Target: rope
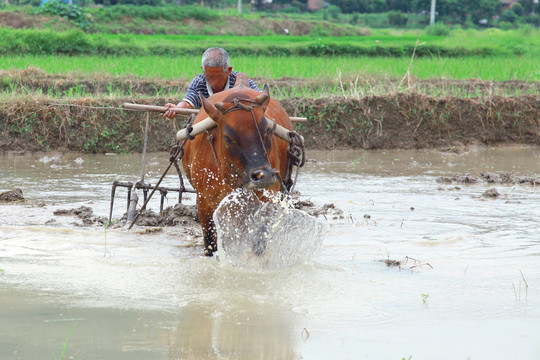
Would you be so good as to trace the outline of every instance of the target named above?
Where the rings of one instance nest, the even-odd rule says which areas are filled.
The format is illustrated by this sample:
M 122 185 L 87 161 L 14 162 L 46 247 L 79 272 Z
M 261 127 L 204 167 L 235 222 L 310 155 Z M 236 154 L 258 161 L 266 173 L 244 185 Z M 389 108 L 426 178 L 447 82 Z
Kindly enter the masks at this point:
M 292 194 L 299 174 L 299 168 L 305 164 L 305 148 L 303 138 L 295 131 L 290 131 L 289 134 L 291 141 L 287 149 L 287 157 L 286 174 L 284 179 L 279 178 L 283 190 L 289 194 Z M 255 107 L 261 107 L 262 104 L 246 99 L 235 98 L 233 101 L 234 105 L 230 108 L 224 111 L 223 114 L 238 110 L 245 110 L 251 112 L 255 125 L 268 162 L 269 164 L 270 162 L 269 156 L 257 121 L 253 109 Z M 295 165 L 297 168 L 293 181 L 292 177 L 292 172 Z M 271 131 L 274 133 L 277 125 L 274 121 L 274 125 Z M 241 102 L 246 102 L 253 105 L 248 105 Z
M 149 124 L 150 118 L 149 113 L 147 113 L 145 127 L 144 137 L 143 150 L 141 172 L 141 182 L 144 182 L 145 172 L 146 160 L 147 150 L 147 146 L 149 131 Z
M 46 105 L 50 107 L 55 106 L 62 106 L 75 107 L 92 109 L 111 110 L 115 110 L 134 111 L 140 111 L 138 110 L 130 109 L 126 108 L 114 107 L 100 107 L 84 105 L 70 104 L 47 103 Z
M 232 100 L 235 105 L 223 112 L 223 114 L 238 110 L 245 110 L 250 112 L 254 121 L 255 126 L 257 129 L 258 135 L 268 161 L 269 163 L 269 158 L 264 141 L 261 134 L 260 129 L 253 110 L 254 107 L 260 107 L 263 105 L 252 100 L 236 98 Z M 251 103 L 253 105 L 246 105 L 240 101 Z M 275 125 L 274 128 L 275 130 Z
M 186 129 L 187 139 L 189 140 L 193 140 L 196 138 L 191 135 L 191 134 L 193 130 L 193 123 L 195 119 L 196 115 L 194 114 L 192 114 L 188 119 L 188 121 L 186 125 Z
M 291 141 L 289 146 L 287 150 L 287 167 L 286 174 L 283 181 L 286 188 L 289 194 L 293 193 L 299 172 L 299 168 L 305 164 L 305 148 L 304 144 L 303 139 L 298 133 L 294 131 L 290 131 L 289 134 Z M 292 181 L 292 174 L 293 166 L 297 166 L 295 177 Z

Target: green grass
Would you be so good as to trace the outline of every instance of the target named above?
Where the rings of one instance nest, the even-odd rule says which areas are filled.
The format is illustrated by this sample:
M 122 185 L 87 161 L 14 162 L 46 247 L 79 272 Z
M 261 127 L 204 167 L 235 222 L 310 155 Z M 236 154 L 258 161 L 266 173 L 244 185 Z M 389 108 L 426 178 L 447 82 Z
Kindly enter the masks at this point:
M 0 54 L 7 56 L 14 54 L 63 54 L 72 56 L 87 55 L 126 55 L 133 56 L 164 55 L 174 57 L 192 55 L 200 56 L 207 47 L 218 46 L 226 48 L 232 56 L 307 56 L 318 57 L 330 55 L 335 56 L 407 57 L 411 55 L 417 43 L 416 52 L 417 57 L 434 57 L 509 56 L 540 56 L 540 31 L 533 29 L 504 31 L 493 29 L 485 31 L 456 31 L 447 36 L 442 37 L 425 35 L 423 31 L 403 31 L 379 30 L 369 36 L 335 37 L 286 36 L 282 35 L 241 37 L 235 36 L 168 35 L 98 34 L 86 34 L 80 31 L 57 32 L 38 30 L 19 30 L 0 28 Z
M 453 30 L 449 36 L 428 36 L 421 30 L 400 30 L 386 29 L 384 30 L 371 30 L 369 36 L 347 36 L 339 37 L 327 36 L 323 37 L 315 36 L 287 36 L 281 35 L 257 36 L 245 36 L 241 37 L 224 35 L 220 36 L 196 35 L 133 35 L 99 34 L 110 43 L 133 42 L 143 47 L 148 47 L 157 44 L 171 46 L 181 45 L 186 47 L 212 44 L 216 46 L 231 47 L 241 46 L 250 47 L 259 47 L 263 45 L 281 46 L 285 47 L 308 46 L 314 43 L 333 44 L 348 46 L 360 46 L 364 47 L 381 46 L 401 46 L 405 45 L 414 46 L 418 40 L 426 45 L 454 48 L 459 47 L 471 49 L 488 47 L 502 51 L 509 47 L 523 47 L 522 51 L 540 55 L 540 30 L 534 29 L 529 33 L 519 30 L 509 30 L 489 29 L 484 31 L 468 30 Z
M 90 74 L 130 75 L 144 78 L 177 79 L 188 80 L 200 72 L 200 56 L 185 56 L 171 58 L 167 56 L 119 57 L 87 56 L 74 57 L 51 55 L 27 55 L 23 56 L 6 56 L 0 57 L 3 70 L 20 69 L 35 67 L 52 74 L 67 74 L 71 73 Z M 385 57 L 380 58 L 366 57 L 263 57 L 239 56 L 231 58 L 231 64 L 234 69 L 247 73 L 251 77 L 259 77 L 270 79 L 289 77 L 305 79 L 338 79 L 340 74 L 344 81 L 350 81 L 357 77 L 364 78 L 369 76 L 397 78 L 404 77 L 410 62 L 410 57 L 393 58 Z M 411 75 L 420 79 L 440 78 L 461 80 L 475 78 L 483 80 L 502 81 L 513 80 L 540 81 L 540 63 L 536 57 L 528 56 L 509 58 L 505 57 L 429 58 L 415 58 L 411 68 Z
M 59 360 L 64 360 L 66 355 L 67 345 L 71 334 L 76 324 L 77 323 L 74 323 L 69 330 L 63 344 L 61 356 L 60 356 Z

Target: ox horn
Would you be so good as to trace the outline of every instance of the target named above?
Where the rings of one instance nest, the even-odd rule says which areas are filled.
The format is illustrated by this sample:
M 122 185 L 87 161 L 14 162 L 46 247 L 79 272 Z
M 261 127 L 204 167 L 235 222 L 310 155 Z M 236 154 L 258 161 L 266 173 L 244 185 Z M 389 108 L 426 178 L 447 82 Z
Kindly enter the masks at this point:
M 266 84 L 265 83 L 262 94 L 257 96 L 254 100 L 262 106 L 263 112 L 265 112 L 268 106 L 270 98 L 269 89 L 268 85 Z
M 222 112 L 213 104 L 208 100 L 199 92 L 199 96 L 204 109 L 211 119 L 212 118 L 215 122 L 219 121 L 220 117 L 222 116 Z
M 216 102 L 214 105 L 217 109 L 223 113 L 225 110 L 225 104 L 222 102 Z

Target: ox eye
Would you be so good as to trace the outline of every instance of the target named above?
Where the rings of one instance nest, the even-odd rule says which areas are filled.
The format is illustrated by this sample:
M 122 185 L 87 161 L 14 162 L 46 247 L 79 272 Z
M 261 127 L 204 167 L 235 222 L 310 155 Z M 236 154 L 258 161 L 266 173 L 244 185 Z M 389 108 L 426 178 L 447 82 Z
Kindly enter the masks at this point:
M 224 135 L 224 139 L 226 143 L 231 144 L 233 144 L 233 140 L 229 137 L 226 135 Z

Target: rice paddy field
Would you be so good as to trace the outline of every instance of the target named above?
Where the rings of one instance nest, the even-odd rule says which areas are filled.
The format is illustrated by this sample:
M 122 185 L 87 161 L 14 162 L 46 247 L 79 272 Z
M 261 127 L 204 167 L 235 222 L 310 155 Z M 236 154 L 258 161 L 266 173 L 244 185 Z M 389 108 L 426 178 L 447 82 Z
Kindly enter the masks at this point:
M 0 39 L 0 124 L 5 123 L 4 149 L 32 148 L 39 151 L 67 147 L 74 150 L 89 152 L 127 152 L 140 150 L 140 144 L 131 141 L 139 130 L 131 125 L 138 121 L 106 107 L 118 109 L 125 101 L 158 105 L 181 100 L 191 79 L 200 72 L 200 56 L 207 47 L 220 46 L 229 50 L 234 70 L 247 73 L 258 85 L 269 84 L 272 96 L 280 101 L 292 116 L 308 117 L 309 125 L 300 129 L 306 134 L 314 132 L 305 143 L 314 148 L 352 147 L 375 148 L 413 148 L 455 146 L 455 142 L 464 143 L 479 142 L 490 144 L 505 142 L 537 143 L 540 82 L 540 31 L 530 27 L 511 31 L 492 30 L 480 31 L 454 30 L 447 36 L 427 36 L 421 31 L 378 30 L 366 36 L 348 37 L 276 36 L 245 37 L 184 35 L 86 34 L 79 32 L 53 34 L 37 30 L 1 30 L 11 38 Z M 92 125 L 83 143 L 77 139 L 79 122 Z M 74 138 L 69 133 L 53 135 L 67 123 L 74 128 Z M 170 132 L 169 124 L 156 123 L 161 135 Z M 151 148 L 157 151 L 167 150 L 170 145 L 158 143 Z M 7 51 L 2 42 L 23 51 Z M 404 120 L 409 128 L 407 138 L 403 133 Z M 97 129 L 114 127 L 113 134 Z
M 529 26 L 518 29 L 503 31 L 496 28 L 483 31 L 455 29 L 447 36 L 431 36 L 420 30 L 369 30 L 366 36 L 330 37 L 269 35 L 265 36 L 253 36 L 155 35 L 115 34 L 86 34 L 79 31 L 54 32 L 45 30 L 0 28 L 0 71 L 23 70 L 30 67 L 38 68 L 49 74 L 106 74 L 114 76 L 132 76 L 155 79 L 178 79 L 189 80 L 200 71 L 200 54 L 209 46 L 220 46 L 229 50 L 233 67 L 252 76 L 274 79 L 284 78 L 336 80 L 370 76 L 386 78 L 400 78 L 406 74 L 421 79 L 478 79 L 486 81 L 540 81 L 540 30 Z
M 375 31 L 366 36 L 335 38 L 268 36 L 258 37 L 96 34 L 0 29 L 0 181 L 5 190 L 21 187 L 28 202 L 0 206 L 0 318 L 5 319 L 0 335 L 0 359 L 52 358 L 173 359 L 345 358 L 420 359 L 539 359 L 539 334 L 538 194 L 540 119 L 540 33 L 537 29 L 472 31 L 454 30 L 449 36 L 428 37 L 421 31 Z M 269 83 L 272 95 L 289 115 L 307 118 L 295 128 L 304 138 L 308 159 L 296 187 L 305 199 L 333 212 L 321 212 L 330 228 L 319 253 L 307 263 L 280 269 L 247 269 L 227 267 L 227 253 L 220 253 L 220 263 L 202 257 L 200 226 L 152 227 L 129 232 L 111 226 L 119 220 L 98 225 L 108 209 L 111 181 L 136 179 L 144 150 L 142 174 L 153 183 L 164 171 L 177 131 L 185 126 L 186 117 L 166 119 L 156 114 L 128 111 L 122 105 L 127 102 L 157 106 L 181 100 L 190 79 L 200 72 L 200 54 L 209 45 L 230 49 L 232 67 L 248 74 L 260 85 Z M 309 240 L 301 243 L 313 248 L 313 222 L 295 226 L 277 224 L 277 230 L 288 229 L 287 239 Z M 119 214 L 124 194 L 116 192 L 115 210 Z M 274 262 L 288 260 L 277 250 Z M 89 219 L 96 224 L 80 227 Z M 197 201 L 187 195 L 189 205 Z
M 123 34 L 92 34 L 89 39 L 96 38 L 103 42 L 118 45 L 126 42 L 143 47 L 151 47 L 158 44 L 173 47 L 195 48 L 213 44 L 227 48 L 261 48 L 269 47 L 289 49 L 301 47 L 333 45 L 353 47 L 378 47 L 382 48 L 392 46 L 415 46 L 418 42 L 426 46 L 436 46 L 442 48 L 480 49 L 485 48 L 492 49 L 491 53 L 509 54 L 514 53 L 523 54 L 527 53 L 540 54 L 540 30 L 530 27 L 505 31 L 498 29 L 489 29 L 484 31 L 459 29 L 451 32 L 449 36 L 437 36 L 427 35 L 423 30 L 398 30 L 394 29 L 366 31 L 366 36 L 291 36 L 277 35 L 259 36 L 199 35 L 145 35 Z
M 535 56 L 523 56 L 510 58 L 501 56 L 495 57 L 444 58 L 437 57 L 412 59 L 405 57 L 396 58 L 390 57 L 342 57 L 328 56 L 324 57 L 276 56 L 238 56 L 231 59 L 233 68 L 247 73 L 251 76 L 278 79 L 284 77 L 306 79 L 337 79 L 341 77 L 349 80 L 358 77 L 372 76 L 393 78 L 403 76 L 409 71 L 411 75 L 420 79 L 440 78 L 461 80 L 474 78 L 490 81 L 504 81 L 511 80 L 540 81 L 540 63 Z M 33 66 L 51 74 L 67 74 L 71 73 L 90 74 L 108 74 L 114 76 L 133 76 L 145 78 L 172 79 L 190 79 L 200 72 L 200 56 L 181 56 L 177 57 L 163 56 L 146 56 L 138 57 L 124 56 L 116 57 L 94 56 L 82 56 L 74 57 L 54 55 L 25 55 L 21 56 L 5 56 L 0 59 L 5 70 L 14 69 L 22 70 Z
M 190 79 L 200 72 L 200 54 L 209 46 L 220 46 L 229 50 L 233 68 L 263 82 L 289 79 L 302 85 L 283 90 L 283 96 L 318 97 L 328 95 L 384 94 L 389 91 L 402 91 L 410 88 L 411 81 L 443 81 L 441 87 L 433 94 L 446 94 L 444 81 L 457 81 L 498 82 L 516 81 L 528 84 L 524 89 L 504 91 L 503 95 L 537 94 L 540 75 L 540 30 L 530 27 L 505 31 L 497 29 L 482 30 L 452 30 L 448 36 L 428 36 L 423 31 L 385 30 L 374 30 L 365 36 L 333 37 L 291 36 L 243 36 L 96 34 L 86 34 L 78 32 L 55 33 L 38 30 L 0 29 L 4 37 L 0 42 L 0 69 L 2 73 L 2 96 L 19 92 L 13 90 L 19 86 L 10 72 L 36 68 L 42 73 L 89 81 L 103 82 L 102 77 L 129 78 L 129 82 L 142 80 L 157 81 L 181 81 L 178 92 L 183 92 Z M 172 94 L 170 89 L 165 89 L 158 83 L 154 95 Z M 93 96 L 75 89 L 69 95 Z M 467 92 L 462 96 L 475 96 L 474 92 Z M 313 82 L 308 87 L 304 86 L 305 82 Z M 406 88 L 401 87 L 406 79 Z

